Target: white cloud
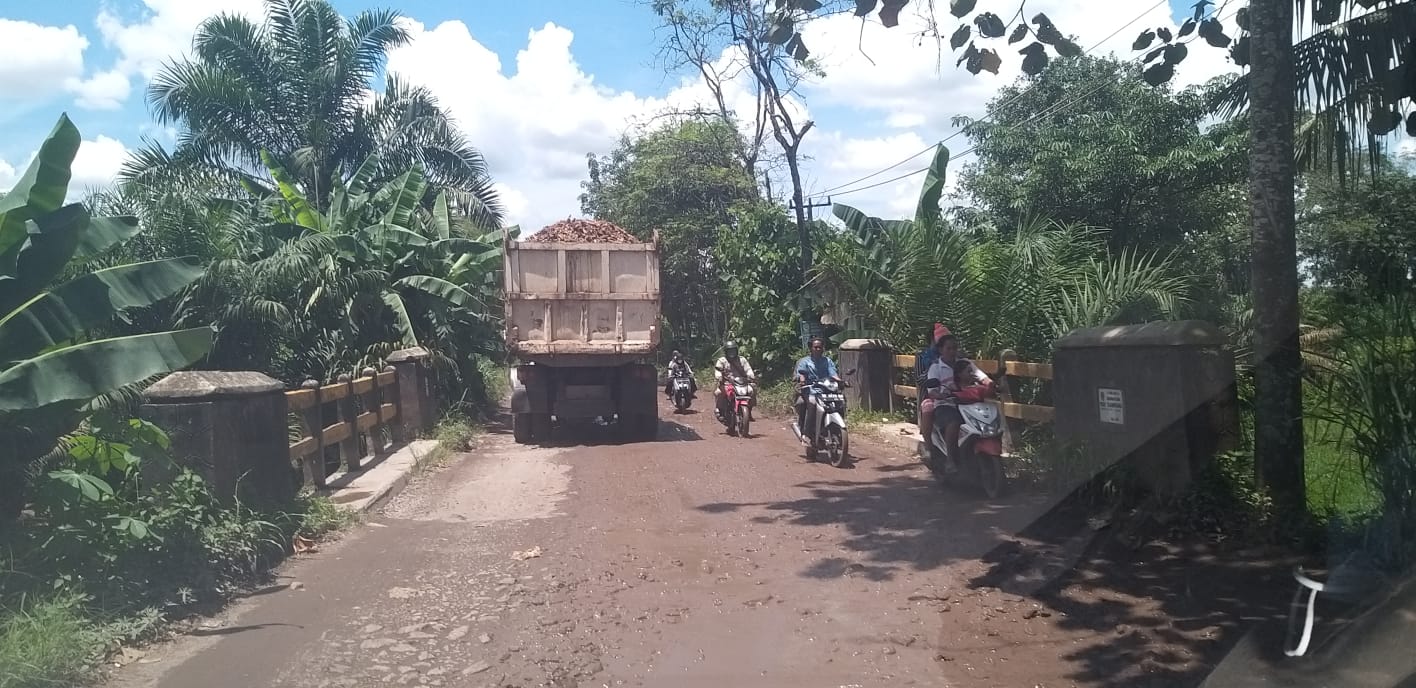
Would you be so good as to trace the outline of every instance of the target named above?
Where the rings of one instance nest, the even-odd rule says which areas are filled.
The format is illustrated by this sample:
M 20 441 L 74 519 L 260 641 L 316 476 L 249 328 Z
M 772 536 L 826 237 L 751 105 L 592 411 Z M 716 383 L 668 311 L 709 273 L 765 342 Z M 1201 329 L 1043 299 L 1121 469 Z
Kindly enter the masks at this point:
M 550 23 L 529 32 L 527 46 L 516 54 L 514 72 L 506 69 L 498 55 L 479 43 L 461 21 L 448 21 L 430 29 L 416 22 L 408 22 L 414 41 L 390 54 L 387 70 L 408 81 L 429 88 L 452 115 L 469 140 L 483 152 L 506 205 L 508 223 L 519 223 L 529 232 L 558 219 L 579 214 L 579 182 L 586 177 L 586 153 L 607 154 L 623 133 L 650 114 L 663 109 L 668 101 L 603 87 L 581 69 L 571 53 L 572 31 Z
M 62 27 L 45 26 L 29 22 L 0 18 L 0 103 L 11 103 L 40 101 L 62 92 L 67 81 L 83 75 L 83 53 L 89 42 L 72 24 Z
M 580 214 L 580 182 L 587 177 L 586 154 L 607 155 L 617 144 L 620 136 L 657 124 L 661 116 L 700 108 L 716 110 L 708 90 L 696 78 L 683 80 L 662 97 L 647 97 L 606 87 L 579 66 L 572 52 L 573 32 L 551 23 L 528 32 L 527 46 L 516 54 L 514 72 L 496 54 L 477 41 L 463 22 L 449 20 L 431 29 L 411 20 L 407 25 L 414 41 L 390 54 L 387 71 L 431 90 L 473 144 L 483 152 L 507 211 L 507 221 L 531 232 L 553 221 Z M 725 85 L 724 96 L 729 108 L 741 116 L 750 117 L 756 106 L 750 79 L 745 73 Z M 795 98 L 788 105 L 798 122 L 807 119 L 806 105 Z M 717 61 L 724 73 L 732 73 L 730 52 Z
M 519 190 L 508 185 L 504 182 L 497 181 L 493 184 L 493 188 L 497 194 L 507 217 L 516 218 L 526 217 L 530 206 L 530 199 Z M 540 226 L 522 228 L 528 233 L 537 230 Z M 514 221 L 508 224 L 515 224 Z
M 189 54 L 194 33 L 202 21 L 214 15 L 225 13 L 241 14 L 258 20 L 264 16 L 261 0 L 143 0 L 139 19 L 129 19 L 121 16 L 107 5 L 99 13 L 96 22 L 105 43 L 115 48 L 119 54 L 115 69 L 125 74 L 141 76 L 145 80 L 150 79 L 167 60 Z
M 113 182 L 127 157 L 129 152 L 122 142 L 104 135 L 100 135 L 92 140 L 83 140 L 72 164 L 72 175 L 69 187 L 69 195 L 71 199 L 81 197 L 87 192 L 107 186 Z
M 131 86 L 128 77 L 119 70 L 109 70 L 97 74 L 87 79 L 71 79 L 66 82 L 67 89 L 76 95 L 76 102 L 82 107 L 90 109 L 118 109 L 130 94 Z
M 4 160 L 0 158 L 0 190 L 9 191 L 18 179 L 19 173 L 13 166 Z

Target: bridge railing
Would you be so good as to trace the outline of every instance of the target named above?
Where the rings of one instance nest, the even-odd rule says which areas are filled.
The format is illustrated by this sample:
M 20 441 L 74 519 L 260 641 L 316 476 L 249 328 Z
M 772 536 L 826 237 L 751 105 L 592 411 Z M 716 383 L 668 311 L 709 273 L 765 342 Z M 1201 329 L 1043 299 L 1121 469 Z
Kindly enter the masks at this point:
M 289 499 L 300 483 L 320 489 L 328 486 L 330 464 L 341 465 L 346 474 L 365 469 L 364 459 L 385 456 L 414 438 L 435 421 L 434 380 L 427 350 L 416 348 L 391 353 L 383 370 L 365 368 L 357 378 L 345 376 L 328 385 L 309 380 L 298 389 L 288 390 L 278 381 L 260 373 L 248 371 L 185 371 L 171 374 L 145 391 L 147 399 L 139 413 L 167 429 L 172 438 L 172 453 L 179 463 L 197 469 L 219 495 L 266 501 Z
M 285 392 L 287 410 L 297 418 L 301 436 L 289 444 L 289 460 L 302 466 L 305 482 L 316 487 L 326 487 L 328 458 L 337 458 L 347 472 L 359 471 L 364 455 L 382 455 L 387 448 L 401 443 L 400 425 L 394 422 L 399 416 L 398 395 L 399 375 L 391 365 L 383 371 L 365 368 L 361 377 L 353 379 L 346 375 L 338 382 L 321 386 L 315 380 L 308 381 L 299 389 Z

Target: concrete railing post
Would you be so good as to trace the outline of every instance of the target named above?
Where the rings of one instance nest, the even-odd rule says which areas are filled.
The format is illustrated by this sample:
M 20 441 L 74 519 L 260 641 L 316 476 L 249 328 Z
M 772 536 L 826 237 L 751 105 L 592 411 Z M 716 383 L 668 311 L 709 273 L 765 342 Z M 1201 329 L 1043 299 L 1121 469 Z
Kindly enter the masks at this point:
M 434 401 L 431 392 L 431 371 L 428 365 L 430 354 L 426 349 L 416 347 L 392 352 L 386 361 L 393 366 L 397 374 L 398 405 L 399 411 L 398 420 L 406 440 L 411 440 L 433 424 L 435 415 Z
M 228 500 L 238 496 L 245 504 L 284 505 L 294 498 L 297 487 L 289 457 L 289 440 L 287 434 L 287 405 L 282 383 L 259 372 L 235 371 L 187 371 L 174 373 L 148 388 L 140 416 L 164 429 L 171 438 L 171 452 L 176 462 L 200 474 L 219 498 Z M 160 470 L 145 474 L 161 479 Z

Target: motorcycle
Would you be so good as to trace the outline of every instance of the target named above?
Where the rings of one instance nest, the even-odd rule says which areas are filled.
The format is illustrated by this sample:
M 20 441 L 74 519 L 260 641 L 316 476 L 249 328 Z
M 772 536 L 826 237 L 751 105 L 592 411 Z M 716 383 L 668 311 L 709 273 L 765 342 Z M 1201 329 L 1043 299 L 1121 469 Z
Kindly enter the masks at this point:
M 733 374 L 723 380 L 721 392 L 724 398 L 728 399 L 731 411 L 731 415 L 724 416 L 720 408 L 714 409 L 719 421 L 726 425 L 729 436 L 749 437 L 751 419 L 750 408 L 753 390 L 751 381 L 739 375 Z
M 691 379 L 686 376 L 674 376 L 672 380 L 671 392 L 674 405 L 677 412 L 684 412 L 690 408 L 692 401 L 692 396 Z
M 958 481 L 968 482 L 981 489 L 991 500 L 1003 494 L 1006 483 L 1003 461 L 1002 435 L 1004 430 L 1001 404 L 991 399 L 992 385 L 978 385 L 959 390 L 957 407 L 962 420 L 958 438 L 953 469 L 948 466 L 948 451 L 941 424 L 935 422 L 929 438 L 926 465 L 942 487 Z M 938 388 L 940 381 L 931 379 L 924 382 L 925 389 Z
M 826 454 L 829 461 L 834 467 L 844 467 L 849 461 L 849 437 L 844 417 L 846 413 L 846 401 L 842 390 L 850 386 L 842 380 L 828 379 L 814 382 L 808 385 L 807 406 L 804 429 L 793 423 L 792 428 L 799 441 L 806 442 L 806 456 L 809 461 L 816 461 L 822 452 Z

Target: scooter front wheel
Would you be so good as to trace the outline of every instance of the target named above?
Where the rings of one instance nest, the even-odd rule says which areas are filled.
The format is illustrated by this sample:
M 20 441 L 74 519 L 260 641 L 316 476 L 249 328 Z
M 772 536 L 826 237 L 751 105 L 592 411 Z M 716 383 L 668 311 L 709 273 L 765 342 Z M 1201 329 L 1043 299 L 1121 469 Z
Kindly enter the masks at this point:
M 974 456 L 978 471 L 979 485 L 989 499 L 996 499 L 1004 495 L 1006 484 L 1006 477 L 1001 457 L 987 455 Z
M 833 425 L 826 428 L 826 448 L 830 463 L 835 467 L 844 467 L 849 461 L 847 442 L 843 430 L 838 426 Z

